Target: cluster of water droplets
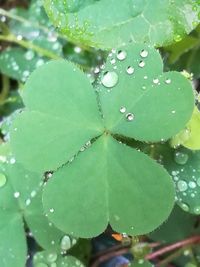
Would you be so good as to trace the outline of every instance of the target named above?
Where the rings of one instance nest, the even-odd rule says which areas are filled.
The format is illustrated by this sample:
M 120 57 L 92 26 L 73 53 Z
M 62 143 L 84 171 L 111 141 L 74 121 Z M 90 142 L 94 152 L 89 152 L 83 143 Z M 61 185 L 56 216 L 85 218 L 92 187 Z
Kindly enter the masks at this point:
M 191 155 L 189 153 L 180 151 L 175 151 L 174 156 L 174 160 L 177 165 L 177 168 L 171 172 L 171 174 L 175 183 L 176 187 L 176 200 L 183 210 L 191 212 L 195 214 L 200 214 L 200 201 L 199 197 L 200 187 L 200 168 L 195 168 L 190 160 Z

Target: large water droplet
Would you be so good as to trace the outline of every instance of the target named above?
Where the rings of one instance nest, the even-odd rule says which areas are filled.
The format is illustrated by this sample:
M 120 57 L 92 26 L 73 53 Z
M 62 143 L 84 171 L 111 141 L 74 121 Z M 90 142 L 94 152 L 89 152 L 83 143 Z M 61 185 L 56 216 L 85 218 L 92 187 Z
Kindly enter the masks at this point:
M 50 263 L 52 263 L 56 261 L 58 256 L 56 255 L 58 254 L 51 252 L 53 253 L 49 253 L 47 256 L 47 261 Z
M 118 80 L 118 76 L 116 72 L 110 71 L 109 72 L 105 72 L 102 78 L 102 80 L 101 80 L 103 85 L 108 88 L 112 88 L 113 87 L 117 84 Z
M 126 51 L 120 50 L 119 52 L 118 50 L 117 59 L 121 61 L 125 59 L 126 59 L 127 54 Z
M 126 116 L 127 120 L 129 121 L 133 121 L 134 117 L 135 116 L 131 113 L 128 113 Z
M 5 185 L 7 180 L 5 175 L 2 173 L 0 173 L 0 188 L 4 186 Z
M 127 70 L 126 70 L 129 75 L 130 73 L 130 75 L 134 73 L 134 68 L 131 66 L 127 67 Z
M 188 188 L 188 187 L 187 183 L 183 180 L 179 180 L 177 183 L 177 187 L 180 192 L 186 191 Z
M 61 241 L 61 249 L 66 251 L 70 249 L 71 247 L 71 240 L 69 236 L 65 235 L 65 237 L 64 235 Z
M 148 51 L 147 50 L 143 50 L 140 52 L 140 56 L 144 58 L 146 58 L 148 55 Z
M 186 153 L 179 152 L 175 152 L 174 158 L 176 163 L 182 165 L 186 164 L 188 160 L 189 157 L 188 156 Z

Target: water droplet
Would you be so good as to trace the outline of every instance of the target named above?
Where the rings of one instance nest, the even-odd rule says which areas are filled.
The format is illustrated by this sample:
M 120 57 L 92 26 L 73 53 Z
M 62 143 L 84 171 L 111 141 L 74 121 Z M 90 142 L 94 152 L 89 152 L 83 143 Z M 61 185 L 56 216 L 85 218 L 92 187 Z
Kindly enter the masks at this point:
M 174 110 L 172 110 L 171 113 L 174 114 L 177 112 Z
M 118 80 L 118 76 L 116 72 L 105 72 L 102 78 L 102 83 L 105 87 L 110 88 L 114 87 L 117 84 Z
M 19 192 L 15 192 L 14 195 L 15 198 L 19 198 L 20 194 Z
M 148 51 L 147 50 L 143 50 L 140 52 L 140 56 L 144 58 L 146 58 L 148 55 Z
M 194 213 L 198 215 L 200 214 L 200 206 L 198 206 L 194 208 Z
M 100 72 L 99 66 L 98 68 L 97 66 L 94 70 L 94 73 L 97 74 Z
M 132 74 L 134 73 L 134 68 L 130 66 L 128 66 L 126 70 L 127 73 L 131 75 Z
M 170 84 L 171 83 L 171 79 L 167 78 L 165 81 L 166 84 Z
M 116 63 L 116 61 L 113 57 L 110 61 L 110 62 L 112 65 Z
M 30 199 L 27 199 L 25 203 L 27 207 L 29 204 L 30 206 L 31 200 Z
M 118 50 L 117 59 L 121 61 L 125 59 L 127 55 L 126 51 L 120 50 L 119 52 Z
M 188 184 L 190 188 L 194 189 L 195 187 L 196 189 L 196 183 L 194 181 L 190 181 Z
M 82 50 L 81 47 L 75 46 L 74 48 L 74 52 L 77 53 L 81 53 Z
M 61 249 L 66 251 L 70 249 L 71 247 L 71 240 L 69 236 L 66 235 L 62 237 L 64 238 L 61 239 Z
M 177 42 L 178 42 L 182 40 L 182 39 L 181 35 L 177 34 L 176 36 L 175 34 L 174 41 Z
M 117 215 L 114 215 L 114 219 L 117 221 L 121 220 L 119 219 L 121 218 Z
M 47 256 L 47 261 L 50 263 L 52 263 L 56 261 L 57 259 L 57 254 L 55 253 L 49 253 Z
M 181 180 L 177 182 L 177 187 L 180 192 L 186 191 L 188 189 L 188 185 L 187 184 L 184 180 Z
M 5 175 L 2 173 L 0 173 L 0 188 L 4 186 L 5 185 L 7 180 Z
M 54 209 L 52 207 L 49 211 L 51 212 L 49 213 L 53 213 L 54 211 Z
M 15 158 L 11 158 L 10 160 L 10 164 L 15 164 L 16 161 Z
M 186 153 L 179 152 L 175 152 L 174 158 L 176 163 L 182 165 L 186 164 L 188 160 L 189 157 L 188 156 Z
M 159 84 L 159 80 L 160 79 L 156 78 L 154 79 L 153 80 L 154 85 L 155 84 Z
M 148 75 L 147 77 L 145 74 L 144 79 L 148 79 Z
M 144 61 L 140 61 L 138 65 L 139 65 L 140 68 L 143 68 L 145 66 L 145 62 Z
M 183 210 L 185 211 L 189 211 L 189 206 L 185 203 L 181 203 L 180 205 Z
M 36 64 L 36 67 L 39 67 L 43 65 L 44 64 L 44 60 L 43 59 L 39 59 Z
M 36 191 L 35 190 L 31 192 L 31 196 L 33 199 L 36 195 Z
M 25 58 L 28 60 L 32 60 L 33 59 L 35 54 L 34 53 L 32 50 L 30 50 L 25 53 Z
M 121 113 L 125 113 L 126 112 L 126 108 L 125 107 L 121 107 L 120 110 Z
M 133 121 L 134 117 L 135 116 L 131 113 L 128 113 L 126 116 L 127 120 L 129 121 Z

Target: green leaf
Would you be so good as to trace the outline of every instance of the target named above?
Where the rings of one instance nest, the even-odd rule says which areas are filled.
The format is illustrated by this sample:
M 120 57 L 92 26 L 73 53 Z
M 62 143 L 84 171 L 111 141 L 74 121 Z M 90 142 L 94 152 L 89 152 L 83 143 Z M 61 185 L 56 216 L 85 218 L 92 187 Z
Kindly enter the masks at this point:
M 184 127 L 191 117 L 194 105 L 194 96 L 190 82 L 182 75 L 176 72 L 169 72 L 163 73 L 162 61 L 159 53 L 145 45 L 137 44 L 125 47 L 117 51 L 113 51 L 109 56 L 104 69 L 101 74 L 98 82 L 97 89 L 99 92 L 102 111 L 104 115 L 104 123 L 107 129 L 113 133 L 120 134 L 142 141 L 158 141 L 167 139 L 172 136 Z
M 31 50 L 27 50 L 20 48 L 8 48 L 1 53 L 0 58 L 0 69 L 2 73 L 12 78 L 20 81 L 25 82 L 33 70 L 42 65 L 46 62 L 46 60 L 40 57 Z
M 27 172 L 24 168 L 17 163 L 15 163 L 15 159 L 12 157 L 9 162 L 0 165 L 0 215 L 1 219 L 0 224 L 0 263 L 2 267 L 12 266 L 25 267 L 27 249 L 24 225 L 24 219 L 25 219 L 32 234 L 41 247 L 48 249 L 52 249 L 55 251 L 65 251 L 62 246 L 64 237 L 66 238 L 65 234 L 57 229 L 49 222 L 42 209 L 41 194 L 41 180 L 40 176 L 34 173 Z M 71 244 L 68 249 L 72 246 Z
M 16 120 L 13 126 L 12 139 L 12 146 L 19 161 L 23 163 L 28 169 L 43 172 L 50 170 L 54 170 L 72 158 L 84 144 L 94 137 L 98 136 L 103 130 L 103 128 L 96 101 L 95 93 L 86 76 L 77 68 L 63 60 L 64 61 L 52 61 L 41 67 L 34 72 L 26 84 L 23 97 L 27 112 L 23 112 Z M 33 135 L 33 128 L 36 134 Z
M 176 190 L 176 200 L 178 205 L 185 211 L 198 215 L 200 214 L 200 151 L 192 151 L 183 147 L 177 149 L 173 149 L 166 145 L 158 146 L 154 151 L 154 157 L 158 159 L 164 166 L 172 176 L 175 184 Z
M 169 243 L 176 242 L 177 242 L 186 238 L 188 238 L 193 235 L 197 232 L 199 232 L 199 228 L 195 229 L 195 225 L 197 222 L 197 217 L 183 211 L 179 206 L 175 205 L 175 206 L 170 216 L 166 222 L 164 223 L 157 229 L 153 232 L 148 235 L 151 239 L 164 243 L 169 242 Z
M 187 148 L 193 150 L 200 150 L 200 138 L 199 140 L 200 132 L 200 112 L 196 106 L 195 108 L 192 115 L 192 116 L 185 129 L 184 129 L 174 137 L 172 138 L 171 143 L 172 146 L 182 145 Z
M 50 266 L 63 267 L 75 267 L 79 266 L 80 267 L 84 267 L 84 266 L 79 260 L 72 256 L 67 256 L 63 257 L 59 255 L 54 252 L 48 251 L 42 251 L 44 252 L 39 252 L 35 254 L 34 259 L 34 267 L 46 267 Z
M 132 235 L 144 234 L 153 230 L 165 220 L 169 214 L 173 206 L 174 200 L 174 189 L 171 179 L 167 174 L 164 169 L 144 154 L 119 143 L 109 136 L 103 136 L 94 143 L 77 157 L 73 162 L 66 165 L 59 169 L 53 176 L 44 188 L 43 200 L 44 208 L 50 220 L 60 229 L 70 234 L 81 237 L 93 237 L 104 231 L 109 223 L 115 231 Z M 63 199 L 67 199 L 64 206 Z M 158 199 L 163 200 L 158 203 Z
M 30 192 L 31 188 L 34 188 L 38 182 L 37 176 L 33 174 L 25 172 L 22 168 L 13 166 L 12 164 L 1 165 L 1 169 L 0 204 L 0 218 L 1 216 L 0 225 L 0 265 L 3 267 L 12 266 L 25 267 L 27 249 L 24 228 L 22 213 L 26 206 L 26 200 Z M 19 179 L 23 179 L 23 183 L 19 183 Z M 11 157 L 11 163 L 14 163 L 14 159 Z M 4 178 L 4 182 L 2 184 L 2 177 Z
M 47 218 L 44 213 L 41 199 L 41 191 L 37 192 L 32 190 L 31 195 L 32 199 L 30 204 L 26 209 L 24 213 L 24 217 L 28 226 L 37 242 L 40 246 L 47 250 L 61 251 L 65 251 L 71 248 L 76 242 L 76 240 L 71 238 L 56 228 L 55 227 Z
M 198 23 L 198 14 L 199 8 L 198 4 L 191 0 L 182 0 L 174 1 L 166 0 L 162 1 L 156 0 L 153 6 L 149 1 L 145 0 L 140 1 L 126 0 L 121 1 L 119 0 L 99 0 L 101 1 L 94 0 L 70 2 L 53 0 L 45 0 L 44 5 L 47 13 L 55 26 L 71 40 L 77 43 L 81 43 L 105 48 L 119 47 L 132 41 L 145 42 L 159 46 L 170 43 L 174 41 L 179 41 L 183 35 L 190 32 Z

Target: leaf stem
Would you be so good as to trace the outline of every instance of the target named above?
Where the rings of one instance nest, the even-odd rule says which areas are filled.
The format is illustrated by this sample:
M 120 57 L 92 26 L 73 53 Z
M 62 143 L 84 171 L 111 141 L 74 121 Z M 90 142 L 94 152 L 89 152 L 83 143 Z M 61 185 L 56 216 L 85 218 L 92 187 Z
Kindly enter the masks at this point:
M 146 258 L 148 260 L 154 259 L 157 258 L 157 257 L 162 255 L 173 250 L 187 246 L 187 245 L 196 243 L 200 242 L 200 236 L 195 236 L 190 238 L 189 238 L 178 242 L 165 247 L 158 250 L 154 252 L 147 255 Z
M 7 35 L 0 35 L 0 40 L 8 42 L 15 43 L 27 49 L 30 49 L 36 52 L 42 56 L 44 56 L 53 59 L 61 59 L 61 57 L 54 53 L 50 51 L 36 45 L 32 43 L 22 39 L 22 40 L 17 39 L 17 37 L 15 35 L 11 34 Z

